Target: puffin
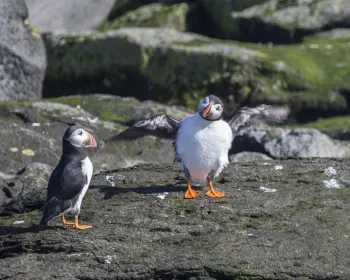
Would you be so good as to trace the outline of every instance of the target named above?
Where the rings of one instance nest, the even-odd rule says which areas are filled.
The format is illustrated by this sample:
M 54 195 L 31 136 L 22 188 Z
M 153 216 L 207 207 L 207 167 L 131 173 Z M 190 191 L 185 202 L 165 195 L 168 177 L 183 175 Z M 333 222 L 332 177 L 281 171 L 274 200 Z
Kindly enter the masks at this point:
M 107 140 L 132 140 L 147 135 L 170 139 L 174 139 L 175 157 L 174 161 L 180 161 L 187 180 L 187 190 L 184 197 L 188 199 L 193 199 L 199 195 L 199 191 L 193 189 L 190 184 L 197 183 L 195 184 L 207 183 L 209 188 L 206 196 L 217 198 L 225 197 L 224 193 L 216 190 L 213 186 L 213 181 L 229 163 L 228 153 L 232 146 L 234 137 L 244 128 L 260 122 L 271 123 L 277 123 L 287 119 L 291 109 L 287 106 L 275 106 L 262 104 L 255 107 L 241 107 L 234 113 L 230 120 L 226 121 L 223 118 L 223 112 L 224 106 L 222 101 L 216 95 L 209 95 L 199 102 L 198 108 L 198 112 L 189 116 L 181 121 L 169 115 L 157 115 L 148 119 L 142 120 L 131 126 L 119 134 L 118 134 Z
M 77 126 L 69 126 L 66 130 L 63 136 L 62 143 L 62 154 L 59 162 L 49 178 L 47 192 L 47 199 L 43 209 L 43 215 L 39 225 L 47 225 L 54 217 L 61 216 L 63 225 L 70 225 L 75 229 L 83 230 L 93 227 L 90 225 L 83 225 L 79 224 L 79 217 L 81 204 L 84 197 L 89 186 L 93 171 L 93 166 L 91 161 L 85 153 L 84 148 L 90 148 L 97 147 L 96 139 L 88 132 L 82 128 Z M 67 222 L 65 218 L 65 214 L 70 214 L 75 216 L 74 222 Z

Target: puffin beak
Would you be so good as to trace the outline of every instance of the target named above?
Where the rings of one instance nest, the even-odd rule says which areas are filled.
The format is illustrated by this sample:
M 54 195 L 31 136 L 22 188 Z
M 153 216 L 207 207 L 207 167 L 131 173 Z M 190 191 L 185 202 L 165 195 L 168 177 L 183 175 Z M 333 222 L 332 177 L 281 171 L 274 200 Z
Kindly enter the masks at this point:
M 202 117 L 207 117 L 209 115 L 210 117 L 211 113 L 211 108 L 212 104 L 208 104 L 210 105 L 207 105 L 202 114 L 204 116 Z
M 87 133 L 88 135 L 88 139 L 87 139 L 84 141 L 85 147 L 97 147 L 97 143 L 95 138 L 94 137 L 94 136 L 89 133 Z

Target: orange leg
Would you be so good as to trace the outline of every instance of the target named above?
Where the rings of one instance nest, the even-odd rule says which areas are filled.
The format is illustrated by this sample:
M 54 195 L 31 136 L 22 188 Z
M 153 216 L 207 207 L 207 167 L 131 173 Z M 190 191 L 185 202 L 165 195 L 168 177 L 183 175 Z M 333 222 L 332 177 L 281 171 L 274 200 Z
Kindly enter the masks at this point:
M 192 189 L 190 184 L 190 180 L 188 180 L 187 183 L 188 188 L 186 192 L 184 197 L 188 199 L 192 199 L 199 195 L 199 191 L 194 190 Z
M 74 225 L 74 222 L 67 222 L 64 216 L 64 215 L 61 216 L 62 222 L 64 225 Z
M 220 198 L 225 197 L 225 194 L 221 192 L 216 191 L 213 187 L 212 182 L 211 180 L 208 180 L 208 185 L 210 188 L 208 192 L 207 191 L 206 195 L 211 197 Z
M 78 220 L 78 216 L 75 216 L 75 221 L 73 226 L 72 227 L 72 228 L 77 229 L 83 230 L 85 229 L 92 228 L 92 226 L 90 225 L 79 225 Z

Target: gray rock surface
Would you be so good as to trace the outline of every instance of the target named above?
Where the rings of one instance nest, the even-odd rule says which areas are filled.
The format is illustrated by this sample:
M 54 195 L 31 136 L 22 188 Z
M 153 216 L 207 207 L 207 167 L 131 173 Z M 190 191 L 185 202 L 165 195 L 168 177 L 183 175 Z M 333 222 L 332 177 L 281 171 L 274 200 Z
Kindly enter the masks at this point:
M 106 19 L 114 4 L 117 0 L 58 0 L 60 1 L 52 0 L 25 0 L 28 7 L 30 21 L 42 31 L 40 32 L 50 32 L 59 30 L 78 31 L 93 29 L 97 27 Z
M 299 121 L 313 121 L 320 117 L 326 117 L 345 114 L 349 111 L 345 93 L 350 89 L 350 85 L 347 78 L 348 66 L 342 62 L 346 57 L 347 42 L 343 40 L 329 42 L 317 37 L 308 37 L 308 43 L 285 47 L 281 46 L 245 45 L 235 42 L 214 40 L 201 35 L 164 28 L 123 28 L 106 32 L 58 33 L 45 36 L 49 64 L 44 85 L 44 97 L 59 96 L 63 93 L 76 94 L 88 94 L 92 92 L 114 94 L 122 96 L 133 96 L 141 100 L 152 99 L 163 103 L 183 105 L 196 109 L 200 98 L 213 93 L 221 97 L 225 103 L 226 117 L 241 104 L 252 106 L 262 103 L 275 104 L 289 104 L 292 108 L 293 116 Z
M 134 10 L 128 12 L 118 17 L 112 21 L 107 21 L 102 24 L 100 28 L 102 30 L 107 30 L 116 29 L 124 27 L 164 27 L 171 28 L 182 31 L 186 31 L 187 23 L 187 18 L 190 8 L 188 4 L 184 3 L 169 5 L 158 3 L 153 3 L 148 5 L 144 5 Z
M 241 153 L 231 154 L 229 158 L 230 162 L 241 162 L 258 161 L 264 161 L 271 160 L 273 159 L 265 154 L 254 152 L 239 152 Z
M 36 211 L 19 215 L 0 217 L 0 279 L 49 279 L 55 277 L 70 279 L 241 279 L 249 280 L 264 279 L 306 279 L 310 280 L 329 279 L 345 280 L 350 278 L 348 261 L 350 257 L 349 226 L 349 160 L 319 159 L 305 159 L 300 160 L 270 161 L 268 165 L 256 162 L 231 164 L 214 184 L 228 195 L 223 199 L 211 199 L 203 195 L 207 187 L 199 188 L 201 196 L 193 200 L 184 200 L 183 196 L 186 186 L 183 174 L 179 165 L 146 165 L 99 174 L 93 177 L 92 184 L 84 200 L 80 222 L 94 225 L 92 229 L 80 232 L 61 226 L 57 218 L 48 229 L 35 227 L 41 215 Z M 328 179 L 324 171 L 331 166 L 336 172 L 335 179 L 339 182 L 340 188 L 326 188 L 324 181 Z M 276 171 L 276 165 L 284 167 Z M 13 224 L 24 221 L 20 225 Z
M 134 107 L 129 103 L 130 114 L 125 113 L 129 118 L 124 116 L 124 122 L 119 123 L 104 119 L 109 114 L 94 114 L 87 111 L 90 107 L 84 105 L 84 97 L 78 100 L 81 105 L 72 106 L 62 103 L 46 100 L 23 103 L 9 103 L 0 104 L 1 110 L 0 137 L 7 140 L 0 147 L 0 154 L 2 158 L 0 165 L 0 170 L 7 174 L 15 174 L 34 161 L 54 166 L 58 163 L 61 152 L 61 142 L 62 136 L 68 125 L 76 124 L 85 128 L 97 138 L 98 148 L 88 150 L 89 155 L 94 163 L 94 171 L 109 170 L 132 165 L 143 162 L 149 162 L 172 163 L 174 154 L 171 141 L 152 137 L 146 137 L 133 142 L 110 142 L 106 143 L 106 139 L 126 128 L 124 124 L 129 121 L 133 122 L 136 116 L 135 112 L 139 106 L 144 115 L 153 113 L 159 105 L 158 110 L 162 111 L 162 106 L 152 102 L 147 113 L 147 103 L 134 103 Z M 95 96 L 93 105 L 101 99 L 106 99 L 97 104 L 101 106 L 108 103 L 110 107 L 116 108 L 123 103 L 127 104 L 127 98 L 122 102 L 117 98 L 108 99 L 108 96 Z M 118 109 L 112 115 L 118 119 Z M 181 109 L 176 110 L 181 114 Z M 172 111 L 176 111 L 175 106 Z
M 4 0 L 0 2 L 0 100 L 17 100 L 36 99 L 41 97 L 42 84 L 44 77 L 46 66 L 46 57 L 44 45 L 39 33 L 36 29 L 30 26 L 28 22 L 28 12 L 24 0 L 18 0 L 14 1 L 8 0 Z
M 237 23 L 242 30 L 249 30 L 249 34 L 241 34 L 241 38 L 256 42 L 257 41 L 283 43 L 300 41 L 304 35 L 314 33 L 318 31 L 336 27 L 350 27 L 350 22 L 349 18 L 350 12 L 350 1 L 319 0 L 295 1 L 273 0 L 268 1 L 268 2 L 248 8 L 241 12 L 233 12 L 232 16 L 236 19 Z M 257 33 L 263 32 L 266 37 L 262 36 Z
M 262 153 L 274 158 L 307 157 L 335 157 L 346 158 L 350 157 L 350 142 L 344 141 L 333 140 L 328 136 L 315 129 L 309 128 L 300 128 L 292 129 L 268 127 L 260 128 L 256 127 L 245 131 L 241 131 L 239 135 L 234 139 L 233 150 L 232 152 L 239 152 L 242 150 L 254 151 Z

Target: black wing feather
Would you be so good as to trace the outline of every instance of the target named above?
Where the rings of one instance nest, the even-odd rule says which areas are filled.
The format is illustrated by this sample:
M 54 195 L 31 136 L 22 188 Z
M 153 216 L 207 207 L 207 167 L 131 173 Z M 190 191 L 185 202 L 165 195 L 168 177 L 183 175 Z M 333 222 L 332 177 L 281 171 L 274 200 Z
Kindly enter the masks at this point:
M 109 140 L 115 140 L 119 139 L 130 140 L 145 136 L 146 135 L 150 135 L 162 138 L 170 139 L 174 139 L 176 135 L 179 128 L 180 121 L 168 115 L 157 115 L 148 119 L 140 121 L 128 128 L 122 132 L 110 138 Z
M 232 130 L 234 135 L 237 135 L 240 130 L 251 125 L 255 123 L 267 123 L 272 124 L 281 122 L 288 118 L 290 112 L 290 108 L 287 106 L 275 106 L 262 104 L 256 107 L 244 107 L 240 108 L 236 111 L 231 119 L 228 123 Z
M 81 168 L 81 162 L 77 161 L 71 161 L 66 158 L 62 158 L 59 164 L 55 169 L 51 175 L 49 181 L 47 193 L 47 202 L 43 207 L 44 213 L 42 218 L 40 224 L 46 224 L 52 219 L 67 209 L 71 206 L 71 200 L 79 194 L 82 190 L 84 186 L 87 182 L 87 177 L 82 175 Z

